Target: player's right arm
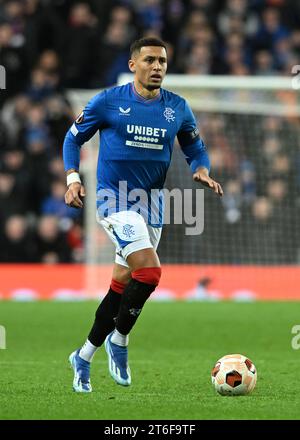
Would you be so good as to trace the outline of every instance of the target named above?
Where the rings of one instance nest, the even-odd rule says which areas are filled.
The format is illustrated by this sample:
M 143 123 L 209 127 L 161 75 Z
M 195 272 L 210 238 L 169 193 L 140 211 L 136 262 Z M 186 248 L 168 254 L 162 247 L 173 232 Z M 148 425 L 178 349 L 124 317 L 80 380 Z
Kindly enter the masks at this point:
M 79 171 L 80 165 L 80 150 L 82 145 L 86 142 L 102 127 L 105 120 L 105 91 L 92 98 L 85 108 L 72 125 L 66 134 L 63 146 L 63 156 L 64 166 L 66 173 L 68 190 L 65 195 L 65 203 L 70 206 L 77 208 L 82 208 L 83 204 L 82 199 L 85 195 L 85 189 L 81 182 Z

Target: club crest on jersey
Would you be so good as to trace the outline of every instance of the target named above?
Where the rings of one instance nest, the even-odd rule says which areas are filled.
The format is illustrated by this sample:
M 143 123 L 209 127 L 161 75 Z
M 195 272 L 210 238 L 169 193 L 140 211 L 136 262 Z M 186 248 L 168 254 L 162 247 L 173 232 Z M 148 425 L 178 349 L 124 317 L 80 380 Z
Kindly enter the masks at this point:
M 129 116 L 130 114 L 131 107 L 130 109 L 130 107 L 126 109 L 124 109 L 121 107 L 119 107 L 119 111 L 120 111 L 119 115 Z
M 174 117 L 175 112 L 172 108 L 168 107 L 166 107 L 163 114 L 167 121 L 170 123 L 171 121 L 175 121 L 175 115 Z
M 84 112 L 82 111 L 76 119 L 75 122 L 78 124 L 82 123 L 84 119 Z

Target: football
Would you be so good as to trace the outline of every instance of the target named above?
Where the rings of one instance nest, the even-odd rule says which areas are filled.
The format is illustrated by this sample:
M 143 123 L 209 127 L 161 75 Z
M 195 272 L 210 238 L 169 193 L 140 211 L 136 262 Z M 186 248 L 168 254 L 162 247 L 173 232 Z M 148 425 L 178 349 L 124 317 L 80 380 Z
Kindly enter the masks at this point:
M 256 368 L 252 361 L 244 355 L 238 354 L 232 354 L 224 356 L 217 361 L 211 372 L 211 377 L 212 383 L 216 391 L 221 395 L 236 396 L 249 394 L 255 387 L 257 379 L 257 373 Z

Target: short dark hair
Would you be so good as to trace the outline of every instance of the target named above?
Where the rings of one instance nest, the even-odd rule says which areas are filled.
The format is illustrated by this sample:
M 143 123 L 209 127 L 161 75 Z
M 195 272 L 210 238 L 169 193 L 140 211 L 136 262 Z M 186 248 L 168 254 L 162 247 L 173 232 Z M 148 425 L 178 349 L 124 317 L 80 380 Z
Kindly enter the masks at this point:
M 131 44 L 130 49 L 130 56 L 132 56 L 134 52 L 140 52 L 141 48 L 147 46 L 154 46 L 166 48 L 164 49 L 167 50 L 166 43 L 164 43 L 161 39 L 154 37 L 146 37 L 148 38 L 143 38 L 136 40 Z

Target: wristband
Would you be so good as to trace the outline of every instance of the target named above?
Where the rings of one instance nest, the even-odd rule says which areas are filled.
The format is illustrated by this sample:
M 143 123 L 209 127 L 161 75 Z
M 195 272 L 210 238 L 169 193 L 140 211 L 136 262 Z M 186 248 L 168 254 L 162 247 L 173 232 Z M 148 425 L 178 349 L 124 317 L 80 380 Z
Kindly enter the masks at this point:
M 81 183 L 81 181 L 79 173 L 75 172 L 73 172 L 68 175 L 67 176 L 67 186 L 69 186 L 71 184 L 76 182 Z

